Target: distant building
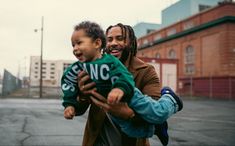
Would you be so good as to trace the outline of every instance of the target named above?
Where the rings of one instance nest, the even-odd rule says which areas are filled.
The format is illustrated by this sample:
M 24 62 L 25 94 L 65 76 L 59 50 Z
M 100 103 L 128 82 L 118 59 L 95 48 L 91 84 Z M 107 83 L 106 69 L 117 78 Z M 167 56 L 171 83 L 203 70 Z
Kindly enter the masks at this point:
M 153 23 L 141 22 L 133 26 L 134 31 L 137 38 L 141 38 L 141 37 L 146 35 L 153 31 L 158 30 L 169 25 L 182 20 L 193 15 L 219 4 L 217 3 L 223 0 L 181 0 L 163 10 L 162 11 L 162 24 Z
M 165 27 L 172 24 L 176 22 L 178 22 L 188 17 L 198 13 L 214 6 L 217 5 L 220 0 L 181 0 L 176 3 L 168 7 L 162 11 L 162 25 Z
M 187 18 L 142 37 L 138 39 L 139 49 L 137 56 L 142 57 L 167 59 L 178 59 L 178 83 L 177 87 L 180 94 L 200 96 L 227 98 L 235 98 L 235 24 L 235 3 L 227 2 L 220 2 L 217 6 L 213 7 Z
M 69 60 L 43 60 L 42 72 L 43 86 L 44 87 L 60 87 L 61 82 L 60 82 L 62 74 L 67 67 L 75 61 Z M 30 61 L 30 87 L 39 87 L 40 83 L 40 56 L 31 56 Z
M 161 24 L 150 23 L 142 22 L 141 23 L 137 23 L 134 27 L 133 25 L 133 29 L 137 38 L 139 38 L 145 35 L 146 35 L 151 32 L 157 30 L 161 28 Z

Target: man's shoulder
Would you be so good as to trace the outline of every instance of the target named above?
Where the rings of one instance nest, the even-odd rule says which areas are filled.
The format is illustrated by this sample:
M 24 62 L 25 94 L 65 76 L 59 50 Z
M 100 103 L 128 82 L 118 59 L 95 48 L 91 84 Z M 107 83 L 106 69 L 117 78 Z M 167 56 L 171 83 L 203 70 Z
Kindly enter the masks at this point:
M 132 67 L 137 70 L 139 69 L 143 69 L 148 68 L 153 66 L 145 62 L 139 58 L 137 57 L 133 57 L 132 62 Z

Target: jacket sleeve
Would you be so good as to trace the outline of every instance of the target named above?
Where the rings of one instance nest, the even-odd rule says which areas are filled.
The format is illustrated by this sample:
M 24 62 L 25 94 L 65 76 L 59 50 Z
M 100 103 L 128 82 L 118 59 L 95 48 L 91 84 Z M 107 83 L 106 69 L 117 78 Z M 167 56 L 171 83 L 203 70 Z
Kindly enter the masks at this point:
M 124 95 L 122 99 L 122 101 L 126 101 L 127 102 L 133 97 L 134 93 L 135 81 L 134 83 L 133 76 L 131 74 L 121 62 L 115 58 L 115 61 L 112 68 L 111 67 L 111 71 L 110 75 L 112 79 L 110 80 L 116 80 L 114 81 L 113 81 L 112 88 L 117 88 L 121 89 L 124 93 Z
M 78 102 L 77 99 L 77 98 L 79 91 L 77 80 L 77 75 L 71 70 L 74 64 L 72 65 L 66 69 L 66 70 L 63 74 L 62 78 L 61 79 L 61 89 L 63 93 L 63 100 L 62 104 L 64 107 L 65 108 L 69 106 L 73 106 L 75 108 L 76 114 L 77 115 L 82 115 L 86 111 L 89 106 L 89 103 Z
M 143 83 L 142 93 L 147 95 L 150 96 L 155 99 L 159 99 L 161 97 L 160 88 L 160 81 L 158 76 L 156 72 L 154 67 L 151 65 L 149 65 L 147 69 L 144 74 L 149 74 L 146 76 L 144 76 L 144 80 L 145 79 Z
M 138 89 L 140 89 L 142 93 L 146 95 L 151 96 L 151 98 L 156 99 L 156 100 L 160 98 L 161 95 L 160 90 L 160 83 L 159 78 L 156 72 L 154 67 L 151 65 L 147 65 L 147 67 L 138 70 L 138 73 L 135 79 L 136 83 Z M 136 113 L 133 119 L 131 120 L 134 125 L 139 126 L 140 126 L 147 122 L 138 114 Z
M 137 74 L 135 78 L 136 87 L 144 94 L 150 96 L 154 99 L 159 99 L 161 95 L 160 90 L 160 83 L 159 78 L 156 72 L 154 67 L 153 66 L 148 64 L 147 67 L 139 69 Z

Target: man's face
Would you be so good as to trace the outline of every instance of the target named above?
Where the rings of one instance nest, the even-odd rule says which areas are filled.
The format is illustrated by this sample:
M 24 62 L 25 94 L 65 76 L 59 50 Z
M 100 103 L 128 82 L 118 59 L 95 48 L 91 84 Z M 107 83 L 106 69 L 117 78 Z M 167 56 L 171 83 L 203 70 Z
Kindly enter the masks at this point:
M 125 42 L 125 39 L 122 33 L 122 31 L 120 27 L 119 26 L 115 26 L 110 29 L 109 30 L 106 35 L 107 39 L 107 43 L 106 47 L 107 47 L 109 53 L 114 56 L 118 58 L 118 59 L 122 59 L 120 58 L 129 51 L 127 45 L 129 41 L 127 39 Z

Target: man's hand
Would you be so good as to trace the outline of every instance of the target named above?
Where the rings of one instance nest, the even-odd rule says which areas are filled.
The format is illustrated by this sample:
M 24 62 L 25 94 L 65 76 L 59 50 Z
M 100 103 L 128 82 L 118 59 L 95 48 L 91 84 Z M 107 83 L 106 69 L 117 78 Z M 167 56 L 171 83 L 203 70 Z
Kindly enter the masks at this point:
M 73 119 L 73 118 L 75 115 L 75 108 L 73 106 L 69 106 L 65 108 L 64 113 L 64 118 L 67 119 Z
M 85 71 L 81 71 L 78 75 L 78 85 L 82 94 L 87 95 L 89 95 L 94 89 L 96 92 L 95 83 L 96 82 L 89 82 L 90 78 L 90 77 Z
M 101 108 L 106 112 L 108 112 L 117 117 L 124 119 L 128 119 L 133 116 L 134 112 L 131 108 L 128 107 L 127 103 L 122 102 L 110 105 L 109 103 L 108 105 L 106 98 L 101 95 L 98 93 L 94 91 L 91 94 L 93 95 L 91 96 L 90 97 L 93 103 L 97 105 L 97 106 Z
M 97 90 L 95 86 L 95 82 L 89 82 L 90 78 L 88 74 L 84 71 L 81 71 L 78 75 L 78 84 L 80 91 L 78 97 L 77 96 L 78 101 L 88 101 L 88 103 L 90 99 L 88 95 L 90 95 L 92 91 L 96 91 Z
M 119 103 L 119 102 L 122 98 L 124 94 L 124 93 L 121 89 L 117 88 L 113 88 L 109 93 L 107 99 L 108 104 L 112 104 Z

